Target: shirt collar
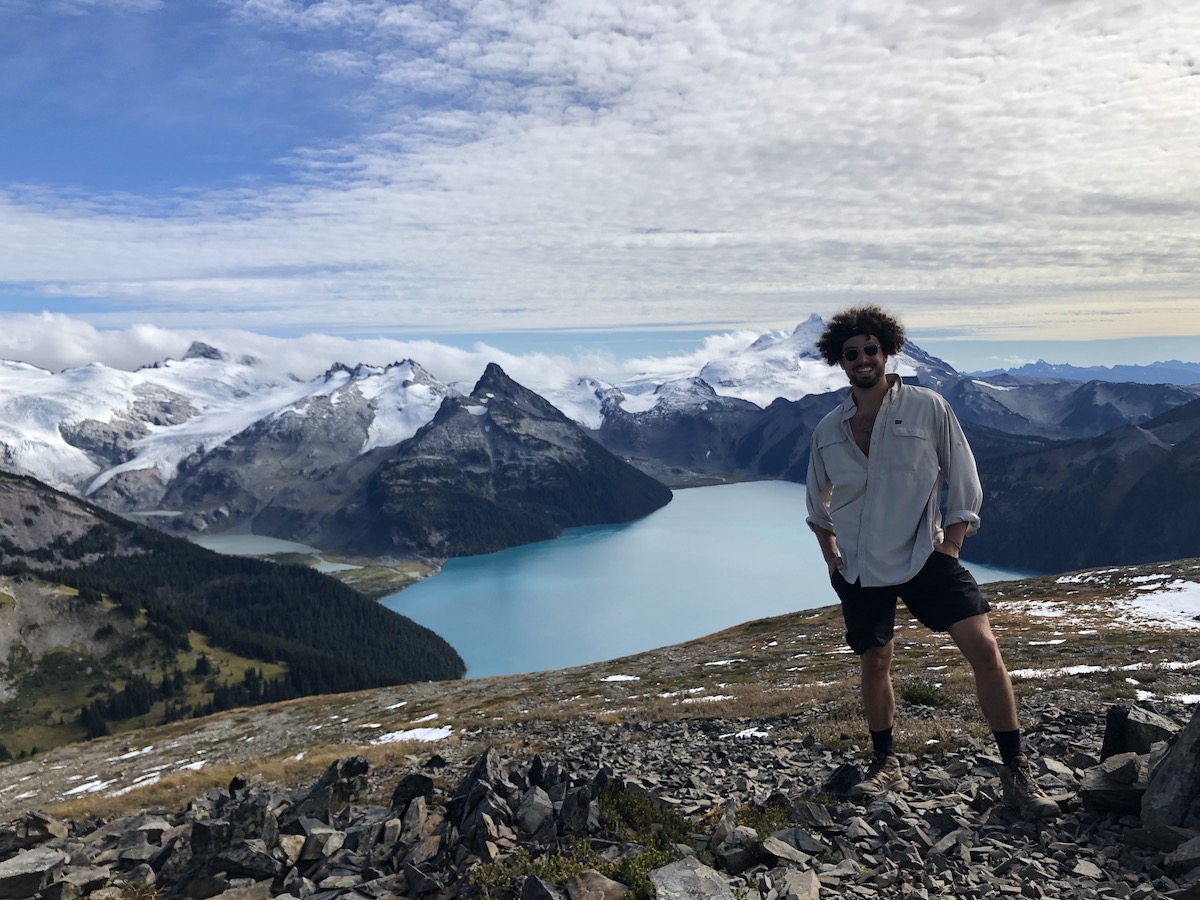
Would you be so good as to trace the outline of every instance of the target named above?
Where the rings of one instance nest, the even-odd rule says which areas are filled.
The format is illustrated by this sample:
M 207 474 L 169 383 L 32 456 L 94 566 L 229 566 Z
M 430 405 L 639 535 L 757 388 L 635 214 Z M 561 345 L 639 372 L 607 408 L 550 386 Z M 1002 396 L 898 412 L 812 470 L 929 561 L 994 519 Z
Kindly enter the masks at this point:
M 884 398 L 883 404 L 887 405 L 893 402 L 898 398 L 903 382 L 902 378 L 897 373 L 889 373 L 885 375 L 889 382 L 889 388 Z M 843 421 L 852 417 L 857 410 L 853 392 L 849 390 L 843 402 L 841 408 Z

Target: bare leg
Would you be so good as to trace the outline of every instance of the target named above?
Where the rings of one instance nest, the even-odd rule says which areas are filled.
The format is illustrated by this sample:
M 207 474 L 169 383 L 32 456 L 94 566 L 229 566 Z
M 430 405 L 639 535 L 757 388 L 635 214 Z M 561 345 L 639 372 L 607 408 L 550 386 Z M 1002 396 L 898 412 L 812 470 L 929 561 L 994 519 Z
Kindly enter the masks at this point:
M 895 709 L 895 702 L 890 670 L 893 654 L 893 641 L 883 647 L 871 648 L 860 657 L 861 673 L 861 687 L 864 709 L 869 729 L 873 731 L 884 731 L 893 726 Z
M 949 627 L 949 634 L 973 668 L 978 698 L 983 715 L 993 731 L 1013 731 L 1019 728 L 1016 704 L 1010 680 L 986 613 L 960 621 Z

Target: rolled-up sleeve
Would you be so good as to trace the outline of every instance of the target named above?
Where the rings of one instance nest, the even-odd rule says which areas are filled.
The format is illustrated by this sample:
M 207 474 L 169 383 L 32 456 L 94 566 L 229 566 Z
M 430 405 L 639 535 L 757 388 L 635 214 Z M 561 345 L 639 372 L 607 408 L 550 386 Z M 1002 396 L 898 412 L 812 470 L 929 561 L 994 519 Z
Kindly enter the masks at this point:
M 944 423 L 939 450 L 939 462 L 948 487 L 945 521 L 946 525 L 962 522 L 968 523 L 967 535 L 973 535 L 979 530 L 983 493 L 974 457 L 958 419 L 948 404 L 943 399 Z
M 832 486 L 823 463 L 814 432 L 806 481 L 807 523 L 832 533 L 836 531 L 829 511 L 832 494 Z

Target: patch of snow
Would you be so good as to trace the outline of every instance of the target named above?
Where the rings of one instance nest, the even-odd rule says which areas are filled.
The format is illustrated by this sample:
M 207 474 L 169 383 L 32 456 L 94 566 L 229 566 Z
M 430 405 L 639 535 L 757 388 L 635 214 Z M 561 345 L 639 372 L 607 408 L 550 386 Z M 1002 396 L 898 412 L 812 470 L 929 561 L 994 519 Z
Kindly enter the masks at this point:
M 1109 568 L 1075 575 L 1067 575 L 1061 576 L 1056 579 L 1056 583 L 1061 584 L 1071 584 L 1101 582 L 1106 580 L 1097 576 L 1111 574 L 1122 570 L 1118 568 Z
M 64 792 L 64 796 L 68 796 L 85 793 L 95 793 L 104 790 L 115 783 L 115 779 L 107 781 L 95 779 Z
M 394 446 L 414 436 L 419 429 L 432 420 L 444 399 L 452 390 L 434 379 L 410 361 L 391 367 L 358 383 L 358 388 L 371 402 L 374 415 L 368 429 L 368 436 L 360 452 L 364 453 L 374 448 Z
M 603 682 L 616 682 L 641 681 L 639 676 L 617 674 L 604 677 L 599 680 Z
M 383 734 L 370 742 L 374 745 L 412 741 L 419 742 L 436 742 L 449 737 L 453 732 L 452 726 L 443 726 L 438 728 L 414 728 Z
M 685 698 L 681 703 L 714 702 L 736 699 L 734 696 L 718 694 L 719 695 L 711 695 L 700 697 Z
M 1184 630 L 1200 629 L 1200 623 L 1197 619 L 1200 615 L 1200 583 L 1189 581 L 1177 580 L 1165 585 L 1155 592 L 1142 594 L 1134 598 L 1132 602 L 1137 611 L 1143 616 L 1169 628 Z
M 152 752 L 155 748 L 152 746 L 148 746 L 138 750 L 130 751 L 122 755 L 107 758 L 106 761 L 109 762 L 120 761 L 129 759 Z
M 1064 616 L 1065 612 L 1062 606 L 1051 601 L 1010 601 L 1006 604 L 1006 608 L 1016 610 L 1028 616 L 1047 618 L 1060 618 Z
M 745 661 L 744 659 L 738 658 L 728 659 L 707 662 L 702 665 L 708 667 L 717 667 L 728 666 Z
M 109 793 L 109 797 L 116 797 L 125 795 L 135 790 L 151 786 L 157 783 L 161 780 L 161 772 L 156 770 L 140 776 L 127 786 Z
M 428 715 L 413 721 L 413 724 L 417 724 L 434 720 L 440 717 L 438 713 L 432 713 Z
M 1110 670 L 1105 667 L 1092 665 L 1078 665 L 1054 669 L 1033 669 L 1035 668 L 1011 670 L 1009 672 L 1010 677 L 1019 678 L 1043 678 L 1061 675 L 1091 674 Z
M 737 732 L 724 733 L 720 735 L 720 739 L 741 739 L 764 738 L 770 737 L 769 731 L 761 730 L 755 727 L 750 727 Z

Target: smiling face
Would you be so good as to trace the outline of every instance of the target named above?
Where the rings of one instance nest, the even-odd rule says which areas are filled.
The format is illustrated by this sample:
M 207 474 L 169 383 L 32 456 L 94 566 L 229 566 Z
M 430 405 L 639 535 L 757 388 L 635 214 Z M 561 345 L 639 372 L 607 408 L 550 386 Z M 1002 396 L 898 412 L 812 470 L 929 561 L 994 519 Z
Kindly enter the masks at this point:
M 853 387 L 865 390 L 869 390 L 885 379 L 885 367 L 887 358 L 877 337 L 869 335 L 856 335 L 843 342 L 840 364 Z M 849 361 L 846 357 L 848 349 L 853 351 L 854 359 Z M 863 348 L 875 348 L 875 355 L 871 355 Z

